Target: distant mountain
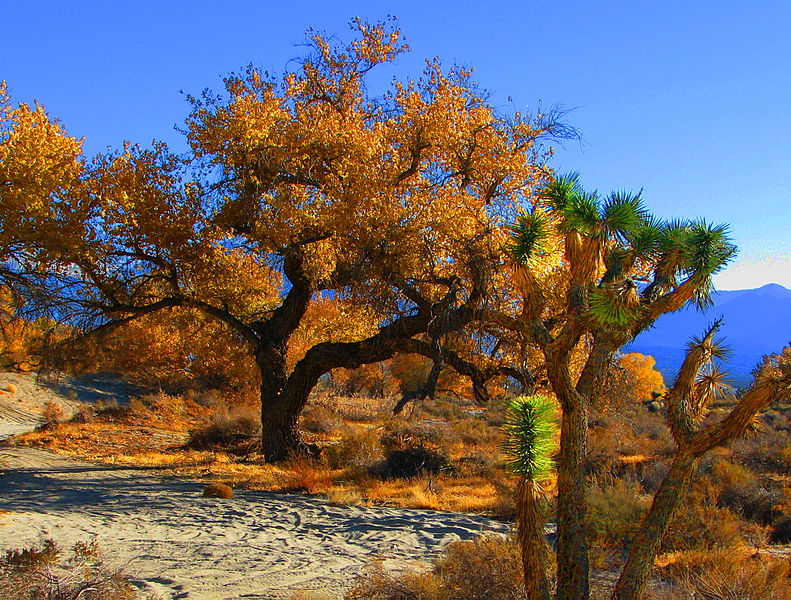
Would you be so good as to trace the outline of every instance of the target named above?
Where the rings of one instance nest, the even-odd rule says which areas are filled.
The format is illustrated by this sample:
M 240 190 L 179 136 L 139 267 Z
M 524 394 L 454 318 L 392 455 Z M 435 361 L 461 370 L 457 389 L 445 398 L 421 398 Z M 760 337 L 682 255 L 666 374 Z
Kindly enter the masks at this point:
M 712 297 L 714 305 L 703 314 L 691 307 L 659 318 L 654 328 L 640 335 L 623 350 L 653 355 L 667 385 L 674 378 L 683 360 L 686 346 L 692 336 L 700 336 L 710 324 L 718 318 L 723 316 L 723 323 L 719 333 L 731 349 L 732 355 L 726 365 L 736 387 L 744 387 L 750 383 L 752 370 L 765 354 L 776 353 L 791 342 L 791 290 L 777 284 L 769 284 L 756 289 L 715 292 Z

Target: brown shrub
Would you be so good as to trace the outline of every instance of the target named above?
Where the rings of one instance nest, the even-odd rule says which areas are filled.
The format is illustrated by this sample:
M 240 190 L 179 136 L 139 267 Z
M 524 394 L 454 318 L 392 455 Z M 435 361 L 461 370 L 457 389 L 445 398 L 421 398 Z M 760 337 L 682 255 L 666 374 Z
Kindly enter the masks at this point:
M 457 542 L 448 546 L 444 554 L 436 560 L 432 571 L 427 573 L 408 572 L 401 575 L 391 575 L 384 571 L 381 564 L 375 563 L 358 576 L 355 586 L 344 596 L 346 600 L 519 600 L 525 599 L 520 553 L 514 540 L 492 536 L 480 538 L 472 542 Z
M 720 458 L 713 463 L 711 477 L 719 491 L 718 506 L 728 508 L 735 513 L 765 525 L 772 523 L 780 514 L 775 507 L 783 501 L 783 491 L 779 486 L 769 481 L 762 483 L 758 476 L 739 465 Z
M 349 469 L 352 473 L 361 474 L 368 471 L 372 466 L 381 460 L 383 456 L 376 429 L 361 427 L 347 427 L 342 430 L 340 439 L 325 448 L 325 455 L 328 465 L 332 468 L 342 468 Z
M 189 438 L 185 446 L 190 449 L 203 450 L 221 449 L 238 454 L 247 454 L 257 446 L 260 429 L 260 419 L 254 406 L 240 406 L 229 409 L 223 406 L 215 412 L 211 419 L 211 423 L 203 427 L 194 429 L 189 432 Z
M 323 405 L 316 404 L 306 407 L 300 418 L 302 428 L 313 433 L 330 433 L 338 429 L 342 424 L 342 418 L 337 412 Z
M 745 551 L 739 548 L 728 548 L 712 552 L 683 554 L 661 572 L 677 582 L 684 596 L 679 595 L 675 596 L 706 600 L 791 600 L 791 586 L 788 579 L 791 568 L 788 559 L 779 559 Z
M 384 461 L 374 468 L 375 473 L 384 479 L 409 479 L 428 474 L 436 475 L 442 473 L 448 474 L 455 472 L 447 455 L 440 451 L 419 446 L 398 450 L 391 450 L 386 453 Z
M 229 485 L 219 482 L 215 482 L 210 484 L 204 489 L 203 496 L 205 497 L 229 499 L 233 497 L 233 489 Z
M 42 416 L 45 422 L 52 423 L 58 423 L 63 419 L 64 412 L 61 404 L 51 400 L 47 400 L 44 405 L 42 412 Z
M 8 550 L 0 560 L 0 596 L 5 600 L 71 600 L 77 598 L 84 600 L 134 600 L 137 596 L 136 591 L 122 574 L 107 568 L 102 561 L 95 543 L 76 543 L 69 552 L 64 552 L 51 540 L 45 540 L 40 548 L 33 547 L 20 550 Z
M 355 584 L 344 596 L 344 600 L 446 600 L 447 596 L 442 593 L 438 586 L 437 578 L 431 573 L 421 573 L 409 572 L 398 575 L 387 574 L 380 562 L 376 562 L 364 569 L 357 578 Z
M 16 385 L 12 383 L 8 383 L 6 386 L 6 390 L 9 394 L 14 395 L 17 391 L 17 387 Z
M 282 470 L 281 481 L 281 491 L 294 492 L 302 492 L 310 494 L 323 493 L 331 488 L 333 482 L 331 474 L 326 467 L 316 460 L 302 455 L 296 455 L 281 465 Z
M 459 439 L 452 428 L 445 421 L 431 420 L 423 420 L 415 422 L 411 422 L 400 419 L 391 419 L 385 423 L 385 429 L 380 438 L 380 442 L 385 450 L 403 450 L 416 447 L 428 447 L 432 448 L 443 447 Z

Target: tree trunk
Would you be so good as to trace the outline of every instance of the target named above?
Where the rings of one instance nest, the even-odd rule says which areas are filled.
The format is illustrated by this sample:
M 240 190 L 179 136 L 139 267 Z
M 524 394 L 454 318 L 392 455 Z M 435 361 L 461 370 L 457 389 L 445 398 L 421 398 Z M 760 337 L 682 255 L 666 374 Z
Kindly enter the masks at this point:
M 644 519 L 632 544 L 629 557 L 613 593 L 613 600 L 638 600 L 641 596 L 647 578 L 653 565 L 655 557 L 675 511 L 686 494 L 700 460 L 690 452 L 682 452 L 675 460 L 654 499 L 650 510 Z
M 261 398 L 261 450 L 267 462 L 281 462 L 302 449 L 302 442 L 298 427 L 298 419 L 307 399 L 310 389 L 302 397 L 286 385 L 288 380 L 285 357 L 285 349 L 270 348 L 266 349 L 262 348 L 258 353 L 258 363 L 261 374 L 260 394 Z
M 261 439 L 262 452 L 267 462 L 281 462 L 302 449 L 303 444 L 298 428 L 298 421 L 302 406 L 295 407 L 293 403 L 285 402 L 281 395 L 272 404 L 265 405 L 262 397 L 262 407 L 261 422 L 262 426 Z
M 558 478 L 558 511 L 557 516 L 558 538 L 557 565 L 557 600 L 586 600 L 589 595 L 588 577 L 589 573 L 588 552 L 586 534 L 586 516 L 584 463 L 586 452 L 588 417 L 585 407 L 581 403 L 568 410 L 563 410 L 561 431 L 560 452 L 557 466 Z
M 517 488 L 517 531 L 523 564 L 525 589 L 528 600 L 550 600 L 549 586 L 546 571 L 547 544 L 543 530 L 543 520 L 540 509 L 537 491 L 532 483 L 521 479 Z

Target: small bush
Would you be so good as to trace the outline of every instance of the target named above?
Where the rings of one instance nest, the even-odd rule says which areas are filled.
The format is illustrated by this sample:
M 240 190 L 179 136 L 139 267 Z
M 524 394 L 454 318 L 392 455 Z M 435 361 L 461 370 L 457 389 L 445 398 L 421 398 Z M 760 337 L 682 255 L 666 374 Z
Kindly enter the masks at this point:
M 428 447 L 433 448 L 444 447 L 458 439 L 451 427 L 445 422 L 430 420 L 424 420 L 412 423 L 401 420 L 394 419 L 385 423 L 385 430 L 380 439 L 380 443 L 386 451 L 401 450 L 418 447 Z
M 438 582 L 432 573 L 421 573 L 409 572 L 398 575 L 392 575 L 386 572 L 381 563 L 377 562 L 369 566 L 357 577 L 355 585 L 344 595 L 344 600 L 444 600 L 448 597 L 443 595 L 438 587 Z
M 676 581 L 685 595 L 675 597 L 683 597 L 704 600 L 791 600 L 791 586 L 788 579 L 791 569 L 787 559 L 777 559 L 756 554 L 751 555 L 741 549 L 730 548 L 706 553 L 694 553 L 685 555 L 663 570 L 663 574 Z
M 328 465 L 332 468 L 345 468 L 359 474 L 365 472 L 382 459 L 382 450 L 377 433 L 374 429 L 362 427 L 347 427 L 342 430 L 340 439 L 335 443 L 328 445 L 325 449 L 325 455 Z
M 780 514 L 776 507 L 783 499 L 782 490 L 764 486 L 755 474 L 738 465 L 722 460 L 717 460 L 712 467 L 712 478 L 719 490 L 718 506 L 727 508 L 745 518 L 753 520 L 766 525 L 772 523 Z
M 495 537 L 484 537 L 472 542 L 457 542 L 448 546 L 444 554 L 436 560 L 432 571 L 425 573 L 408 572 L 400 575 L 393 575 L 386 572 L 380 563 L 375 563 L 369 567 L 358 577 L 354 586 L 345 596 L 346 600 L 525 600 L 520 552 L 514 540 Z
M 331 474 L 327 471 L 325 466 L 313 459 L 301 455 L 297 455 L 282 464 L 282 483 L 281 490 L 289 492 L 301 492 L 312 494 L 325 492 L 331 488 L 333 482 Z
M 769 539 L 771 544 L 791 544 L 791 517 L 787 517 L 780 520 L 772 526 Z
M 69 552 L 62 552 L 52 540 L 46 540 L 39 549 L 34 547 L 21 550 L 9 550 L 0 560 L 0 596 L 5 600 L 114 600 L 134 600 L 137 596 L 135 589 L 119 572 L 108 569 L 102 562 L 96 544 L 76 543 Z
M 219 482 L 215 482 L 210 484 L 204 489 L 203 496 L 206 497 L 228 499 L 233 498 L 233 489 L 229 485 Z
M 306 430 L 315 433 L 331 433 L 339 428 L 343 422 L 341 416 L 335 411 L 323 405 L 314 405 L 306 407 L 301 416 L 301 425 Z
M 85 405 L 81 405 L 74 413 L 71 418 L 70 422 L 78 424 L 85 424 L 93 422 L 95 416 L 95 412 L 91 406 Z
M 258 442 L 258 437 L 260 433 L 260 421 L 252 406 L 241 406 L 228 409 L 224 407 L 215 412 L 209 425 L 202 428 L 190 431 L 186 447 L 191 449 L 204 450 L 222 449 L 233 453 L 244 454 L 253 450 Z
M 17 391 L 17 387 L 16 385 L 12 383 L 8 383 L 6 386 L 6 390 L 9 394 L 14 395 Z
M 400 450 L 392 450 L 386 453 L 385 460 L 375 468 L 376 473 L 384 479 L 409 479 L 429 474 L 452 473 L 453 469 L 447 456 L 435 450 L 431 450 L 423 447 L 417 447 Z
M 46 423 L 59 423 L 63 419 L 64 413 L 62 406 L 60 403 L 49 400 L 44 403 L 42 413 L 42 417 Z
M 514 539 L 491 536 L 484 536 L 473 541 L 457 542 L 449 545 L 444 554 L 436 560 L 434 569 L 449 600 L 517 600 L 525 598 L 523 573 L 520 551 Z
M 631 540 L 646 509 L 646 503 L 641 501 L 636 488 L 616 479 L 612 486 L 600 487 L 593 487 L 587 496 L 588 518 L 588 534 L 590 539 L 594 563 L 598 566 L 604 567 L 612 554 L 616 554 L 629 548 Z
M 742 523 L 729 509 L 716 506 L 708 490 L 695 489 L 688 494 L 687 498 L 679 507 L 670 524 L 661 546 L 662 552 L 669 552 L 698 550 L 707 552 L 731 547 L 740 542 Z

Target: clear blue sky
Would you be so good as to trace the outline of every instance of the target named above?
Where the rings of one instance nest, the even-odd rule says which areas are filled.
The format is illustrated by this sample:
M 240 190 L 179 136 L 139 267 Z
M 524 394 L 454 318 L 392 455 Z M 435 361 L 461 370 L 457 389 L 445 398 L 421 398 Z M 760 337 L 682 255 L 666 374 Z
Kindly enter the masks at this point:
M 773 281 L 791 288 L 791 164 L 791 2 L 666 1 L 596 2 L 401 1 L 397 3 L 282 1 L 211 2 L 207 1 L 29 2 L 5 0 L 0 41 L 0 78 L 8 82 L 14 102 L 38 100 L 65 124 L 70 134 L 86 138 L 84 149 L 90 155 L 128 139 L 146 144 L 157 137 L 179 150 L 186 146 L 173 126 L 182 122 L 189 108 L 178 90 L 196 93 L 206 87 L 221 90 L 221 76 L 252 62 L 275 73 L 305 51 L 297 46 L 309 26 L 346 37 L 350 18 L 357 15 L 373 21 L 395 14 L 413 52 L 396 63 L 398 76 L 418 76 L 425 58 L 439 56 L 447 66 L 455 62 L 474 67 L 476 80 L 493 93 L 492 101 L 506 108 L 509 95 L 519 109 L 560 104 L 571 110 L 566 120 L 580 131 L 586 143 L 558 147 L 552 165 L 559 171 L 580 170 L 586 187 L 606 192 L 614 188 L 643 189 L 648 206 L 662 217 L 701 217 L 728 224 L 741 251 L 738 261 L 717 280 L 722 289 L 754 287 Z

